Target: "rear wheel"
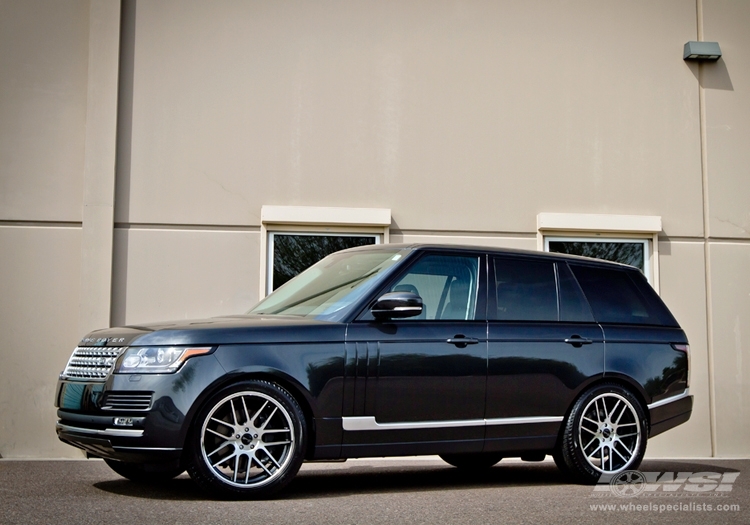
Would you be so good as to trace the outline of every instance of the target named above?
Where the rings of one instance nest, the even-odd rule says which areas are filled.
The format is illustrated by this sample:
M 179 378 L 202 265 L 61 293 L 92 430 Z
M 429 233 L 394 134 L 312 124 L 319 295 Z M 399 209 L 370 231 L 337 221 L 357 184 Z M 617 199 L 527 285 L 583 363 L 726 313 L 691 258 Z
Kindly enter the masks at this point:
M 129 463 L 108 459 L 104 459 L 105 463 L 115 472 L 121 476 L 132 481 L 143 483 L 155 483 L 170 480 L 180 475 L 185 469 L 179 466 L 168 464 L 163 465 L 159 464 L 151 464 Z
M 566 422 L 559 449 L 555 454 L 556 463 L 565 471 L 582 483 L 595 483 L 605 476 L 609 477 L 621 472 L 638 467 L 645 453 L 647 438 L 647 422 L 642 406 L 633 394 L 618 384 L 604 384 L 595 387 L 588 391 L 577 400 Z
M 453 466 L 461 469 L 470 470 L 480 470 L 489 468 L 498 463 L 504 457 L 499 453 L 467 453 L 463 454 L 441 454 L 440 456 L 444 461 Z
M 230 498 L 259 498 L 266 497 L 283 488 L 297 473 L 303 460 L 306 438 L 304 415 L 296 400 L 284 389 L 273 383 L 257 380 L 251 380 L 236 384 L 221 391 L 208 401 L 198 416 L 189 438 L 188 463 L 188 472 L 198 485 L 221 497 Z

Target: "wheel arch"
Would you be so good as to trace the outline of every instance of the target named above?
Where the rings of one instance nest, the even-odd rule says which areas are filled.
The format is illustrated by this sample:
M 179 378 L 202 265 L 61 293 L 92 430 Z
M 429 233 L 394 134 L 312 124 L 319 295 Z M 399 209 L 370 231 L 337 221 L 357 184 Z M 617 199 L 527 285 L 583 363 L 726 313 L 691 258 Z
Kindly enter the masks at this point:
M 646 392 L 640 384 L 628 376 L 621 374 L 614 374 L 601 376 L 583 386 L 577 394 L 571 401 L 566 410 L 563 421 L 558 432 L 557 441 L 557 446 L 560 445 L 565 428 L 565 424 L 578 400 L 589 391 L 601 385 L 608 384 L 615 384 L 624 388 L 634 395 L 637 400 L 640 404 L 646 418 L 647 430 L 647 436 L 651 425 L 650 416 L 646 399 Z
M 315 402 L 309 391 L 298 381 L 293 377 L 279 370 L 271 369 L 251 369 L 232 372 L 221 377 L 204 389 L 193 403 L 185 418 L 186 423 L 183 427 L 181 438 L 182 442 L 186 442 L 196 423 L 196 416 L 211 397 L 221 390 L 234 384 L 249 380 L 262 380 L 276 384 L 288 392 L 298 403 L 305 418 L 305 427 L 307 431 L 307 439 L 305 457 L 309 458 L 314 450 L 316 429 L 315 428 Z

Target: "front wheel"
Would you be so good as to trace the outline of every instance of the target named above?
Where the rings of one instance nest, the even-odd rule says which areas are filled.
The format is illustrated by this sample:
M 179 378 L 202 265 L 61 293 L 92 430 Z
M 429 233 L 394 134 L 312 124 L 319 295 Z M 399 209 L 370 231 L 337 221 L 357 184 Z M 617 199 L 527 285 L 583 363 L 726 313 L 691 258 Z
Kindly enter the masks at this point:
M 221 391 L 208 401 L 196 419 L 196 423 L 190 434 L 188 446 L 188 472 L 199 486 L 223 498 L 259 498 L 266 497 L 283 488 L 297 473 L 304 458 L 306 436 L 304 415 L 298 403 L 287 391 L 274 383 L 258 380 L 250 380 L 229 387 Z
M 577 400 L 565 424 L 561 442 L 555 458 L 562 470 L 582 483 L 597 483 L 603 476 L 608 477 L 624 471 L 638 468 L 645 453 L 648 429 L 647 421 L 641 404 L 632 393 L 617 384 L 604 384 L 595 387 L 588 391 Z

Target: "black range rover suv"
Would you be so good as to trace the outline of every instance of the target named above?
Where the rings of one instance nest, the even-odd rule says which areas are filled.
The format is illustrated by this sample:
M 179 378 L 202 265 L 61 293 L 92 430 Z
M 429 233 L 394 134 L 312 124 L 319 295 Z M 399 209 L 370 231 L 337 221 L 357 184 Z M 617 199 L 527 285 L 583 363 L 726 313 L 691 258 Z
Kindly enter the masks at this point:
M 246 315 L 108 329 L 90 333 L 78 344 L 59 380 L 56 397 L 58 438 L 106 461 L 113 470 L 132 481 L 167 479 L 186 471 L 202 487 L 222 497 L 265 497 L 287 485 L 304 460 L 434 454 L 460 469 L 488 468 L 507 456 L 539 461 L 549 454 L 571 479 L 589 483 L 639 466 L 648 438 L 689 420 L 693 402 L 688 390 L 689 348 L 684 332 L 640 272 L 632 267 L 583 258 L 512 250 L 430 245 L 378 245 L 341 251 L 325 258 L 268 296 Z

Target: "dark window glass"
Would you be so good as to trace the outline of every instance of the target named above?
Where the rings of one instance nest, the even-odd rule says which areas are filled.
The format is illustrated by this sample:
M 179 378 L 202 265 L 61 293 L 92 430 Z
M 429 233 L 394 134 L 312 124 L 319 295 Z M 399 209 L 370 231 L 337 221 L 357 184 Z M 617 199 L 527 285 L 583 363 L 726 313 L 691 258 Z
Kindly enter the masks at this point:
M 496 258 L 494 262 L 494 266 L 496 286 L 497 310 L 495 319 L 502 320 L 527 321 L 558 321 L 558 309 L 554 267 L 554 262 L 528 260 L 516 258 L 512 259 Z
M 274 290 L 278 288 L 291 279 L 328 255 L 340 250 L 361 246 L 375 244 L 375 238 L 371 236 L 302 235 L 274 233 L 273 238 L 273 277 L 272 281 Z
M 646 324 L 659 324 L 659 319 L 652 315 L 647 302 L 628 275 L 627 271 L 605 269 L 571 264 L 570 267 L 581 286 L 593 311 L 595 317 L 598 322 L 611 323 Z
M 566 263 L 557 263 L 560 295 L 560 320 L 570 322 L 593 322 L 594 320 L 589 306 L 579 286 Z
M 473 320 L 475 316 L 478 281 L 479 257 L 462 256 L 426 255 L 418 261 L 391 287 L 391 291 L 403 291 L 415 293 L 423 299 L 423 313 L 415 319 Z
M 644 270 L 644 243 L 581 241 L 553 241 L 549 240 L 549 252 L 555 252 L 588 257 L 626 264 L 637 267 L 643 272 Z

